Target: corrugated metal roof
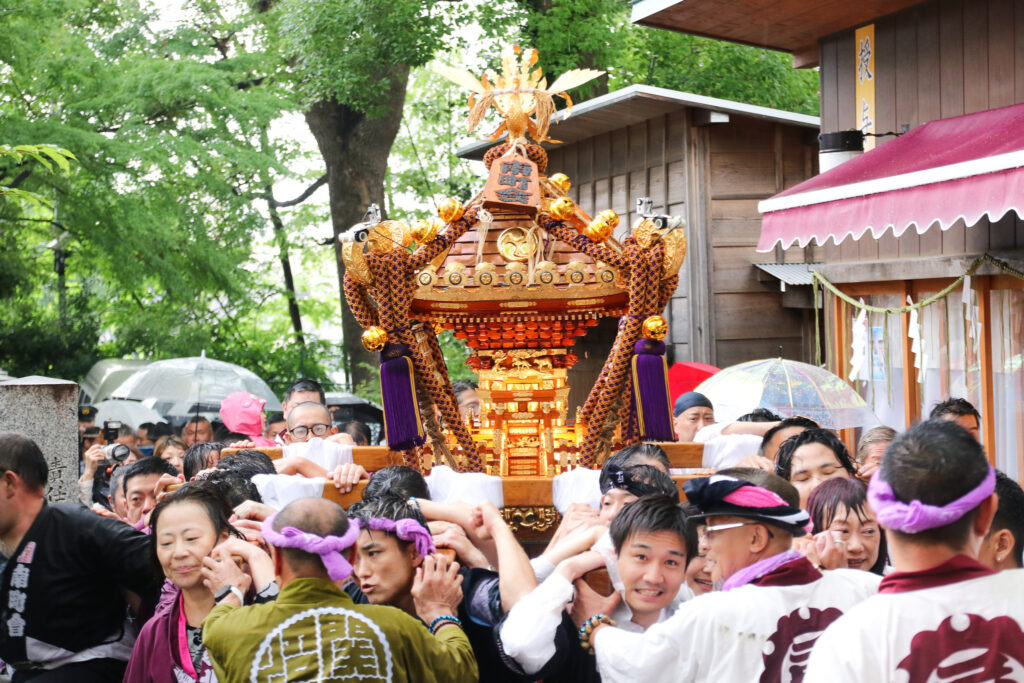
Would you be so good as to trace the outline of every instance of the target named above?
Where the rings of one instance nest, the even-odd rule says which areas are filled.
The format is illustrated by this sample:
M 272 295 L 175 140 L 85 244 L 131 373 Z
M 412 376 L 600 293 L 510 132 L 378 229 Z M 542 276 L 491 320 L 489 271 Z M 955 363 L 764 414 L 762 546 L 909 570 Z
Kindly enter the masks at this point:
M 753 264 L 758 268 L 776 278 L 787 285 L 812 285 L 812 271 L 824 264 L 820 263 L 764 263 L 762 264 Z
M 660 115 L 686 107 L 702 109 L 780 122 L 807 128 L 818 129 L 821 118 L 749 104 L 639 84 L 627 87 L 574 105 L 568 117 L 563 109 L 555 115 L 549 135 L 567 145 L 606 132 L 623 128 Z M 486 150 L 497 143 L 486 141 L 477 141 L 460 146 L 456 154 L 462 158 L 481 159 Z M 556 148 L 561 145 L 544 143 L 546 149 Z

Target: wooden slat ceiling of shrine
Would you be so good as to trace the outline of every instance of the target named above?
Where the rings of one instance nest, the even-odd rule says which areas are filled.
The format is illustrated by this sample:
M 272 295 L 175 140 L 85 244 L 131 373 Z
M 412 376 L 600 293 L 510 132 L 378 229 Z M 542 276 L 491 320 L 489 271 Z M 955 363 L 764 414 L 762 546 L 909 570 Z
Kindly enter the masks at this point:
M 878 18 L 920 3 L 921 0 L 828 0 L 734 0 L 728 3 L 717 0 L 686 0 L 674 2 L 663 0 L 645 0 L 633 6 L 632 21 L 643 26 L 666 29 L 794 53 L 816 49 L 819 38 L 853 27 L 868 23 Z

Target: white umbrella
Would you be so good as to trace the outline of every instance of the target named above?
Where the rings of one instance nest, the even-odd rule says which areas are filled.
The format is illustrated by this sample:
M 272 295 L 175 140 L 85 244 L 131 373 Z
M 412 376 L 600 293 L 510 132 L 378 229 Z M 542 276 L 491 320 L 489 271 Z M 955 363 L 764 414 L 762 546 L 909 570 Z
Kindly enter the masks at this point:
M 760 406 L 785 417 L 802 416 L 815 420 L 824 428 L 835 429 L 878 425 L 879 421 L 865 401 L 850 385 L 828 370 L 804 363 L 780 358 L 773 358 L 751 361 L 724 368 L 697 386 L 695 391 L 704 394 L 713 403 L 716 421 L 732 421 Z
M 133 374 L 111 393 L 111 398 L 124 398 L 147 402 L 163 415 L 187 415 L 199 412 L 218 412 L 221 401 L 235 391 L 246 391 L 264 399 L 267 411 L 280 410 L 281 404 L 268 385 L 260 378 L 249 370 L 233 364 L 211 359 L 203 356 L 156 361 Z
M 121 399 L 108 399 L 96 404 L 96 424 L 101 424 L 106 420 L 118 420 L 137 430 L 139 425 L 146 422 L 156 423 L 161 422 L 166 422 L 165 418 L 154 410 L 137 401 Z

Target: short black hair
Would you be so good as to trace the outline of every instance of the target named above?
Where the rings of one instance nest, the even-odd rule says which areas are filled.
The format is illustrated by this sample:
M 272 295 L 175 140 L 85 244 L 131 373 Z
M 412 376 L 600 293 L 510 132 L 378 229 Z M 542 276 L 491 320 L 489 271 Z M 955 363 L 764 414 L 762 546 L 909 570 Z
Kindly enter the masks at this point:
M 230 502 L 232 509 L 246 501 L 251 500 L 262 504 L 263 500 L 256 485 L 250 480 L 237 471 L 231 470 L 214 469 L 204 480 L 216 484 Z
M 159 517 L 164 510 L 174 504 L 189 502 L 201 505 L 212 523 L 217 536 L 226 531 L 231 535 L 244 540 L 244 536 L 229 522 L 230 518 L 233 513 L 233 507 L 218 486 L 207 481 L 188 482 L 176 490 L 169 493 L 156 504 L 150 515 L 150 524 L 152 531 L 150 538 L 151 555 L 159 568 L 157 556 L 157 537 Z
M 286 527 L 293 527 L 299 530 L 322 537 L 331 536 L 343 537 L 349 528 L 348 516 L 342 508 L 335 503 L 321 498 L 303 498 L 291 502 L 277 513 L 273 522 L 273 529 L 279 532 Z M 314 566 L 325 573 L 326 569 L 320 556 L 312 553 L 294 548 L 274 547 L 291 567 Z
M 978 486 L 988 474 L 989 465 L 981 445 L 971 434 L 954 422 L 940 419 L 931 419 L 913 426 L 894 439 L 883 456 L 877 475 L 890 485 L 897 499 L 906 503 L 917 500 L 929 505 L 943 506 L 963 496 Z M 961 549 L 969 538 L 971 527 L 977 515 L 976 508 L 951 524 L 911 534 L 890 530 L 894 537 L 925 545 L 945 545 L 955 550 Z
M 117 433 L 119 438 L 130 436 L 134 436 L 135 432 L 129 424 L 122 423 L 121 427 L 118 428 Z
M 603 490 L 605 482 L 608 478 L 608 470 L 613 465 L 623 469 L 652 460 L 661 464 L 667 472 L 671 466 L 665 451 L 658 446 L 650 443 L 642 443 L 623 448 L 609 457 L 602 466 L 600 482 Z
M 820 425 L 816 422 L 808 418 L 801 416 L 795 416 L 782 419 L 778 424 L 770 428 L 764 435 L 762 439 L 759 451 L 762 455 L 767 445 L 778 432 L 785 429 L 793 427 L 801 427 L 805 429 L 821 429 Z
M 856 471 L 846 447 L 838 437 L 830 431 L 822 429 L 809 429 L 790 437 L 780 445 L 776 461 L 776 474 L 789 481 L 792 475 L 792 458 L 795 451 L 802 446 L 809 444 L 816 443 L 824 445 L 833 451 L 842 467 L 851 475 L 855 475 Z
M 823 482 L 811 492 L 807 502 L 807 511 L 813 523 L 815 533 L 826 531 L 835 519 L 839 506 L 843 506 L 847 512 L 855 514 L 861 523 L 867 520 L 871 512 L 867 499 L 867 485 L 855 478 L 832 478 Z M 879 526 L 879 542 L 878 557 L 874 565 L 867 570 L 882 576 L 888 558 L 888 552 L 884 529 Z
M 1024 491 L 1018 483 L 1001 471 L 996 472 L 996 491 L 999 500 L 997 509 L 989 533 L 1004 529 L 1009 530 L 1014 538 L 1013 557 L 1018 568 L 1024 566 Z
M 11 471 L 18 475 L 27 488 L 36 491 L 42 491 L 46 486 L 48 479 L 48 465 L 41 450 L 35 442 L 22 434 L 11 432 L 0 433 L 0 471 Z
M 981 417 L 979 411 L 970 402 L 963 398 L 949 398 L 935 404 L 932 408 L 929 415 L 929 419 L 940 418 L 947 416 L 953 416 L 957 417 L 966 416 L 974 416 L 979 426 L 981 423 Z
M 319 402 L 326 405 L 326 398 L 325 393 L 320 383 L 312 379 L 306 378 L 300 378 L 291 384 L 285 391 L 284 398 L 285 402 L 289 401 L 292 395 L 297 392 L 316 392 L 319 397 Z
M 470 380 L 459 380 L 452 383 L 452 390 L 456 397 L 465 391 L 478 389 L 478 384 Z
M 151 427 L 147 431 L 147 439 L 154 442 L 161 437 L 166 436 L 172 436 L 172 430 L 170 424 L 166 422 L 159 422 L 157 423 L 153 423 Z
M 221 442 L 215 441 L 210 442 L 198 442 L 189 447 L 186 451 L 183 457 L 182 472 L 186 480 L 189 481 L 200 471 L 212 466 L 208 459 L 212 453 L 221 451 L 224 446 Z
M 389 494 L 405 499 L 412 497 L 420 499 L 430 499 L 429 490 L 425 479 L 422 474 L 413 468 L 403 465 L 395 465 L 386 467 L 371 474 L 370 478 L 363 491 L 362 500 L 369 500 Z
M 277 411 L 276 412 L 270 413 L 266 420 L 267 425 L 274 423 L 286 421 L 283 412 Z
M 679 505 L 678 501 L 664 495 L 652 494 L 625 505 L 611 523 L 609 532 L 617 555 L 621 553 L 623 546 L 629 538 L 639 533 L 667 531 L 677 534 L 683 542 L 686 556 L 683 563 L 688 564 L 691 558 L 696 556 L 698 541 L 696 533 L 696 525 L 690 523 L 684 509 Z
M 356 445 L 362 446 L 369 445 L 372 438 L 372 434 L 368 426 L 360 421 L 353 420 L 342 424 L 340 431 L 347 434 L 352 437 Z
M 182 432 L 189 424 L 197 424 L 205 422 L 212 425 L 211 421 L 207 418 L 203 416 L 199 415 L 192 415 L 187 421 L 183 427 Z
M 233 453 L 220 459 L 216 465 L 217 469 L 233 471 L 248 479 L 258 474 L 276 474 L 276 469 L 273 460 L 263 452 L 250 449 L 245 449 Z
M 154 423 L 150 422 L 143 422 L 138 426 L 137 430 L 147 429 L 147 437 L 148 439 L 149 431 L 154 427 Z
M 716 474 L 731 476 L 737 479 L 749 482 L 774 493 L 783 499 L 786 503 L 795 508 L 799 508 L 799 493 L 791 483 L 777 474 L 756 468 L 750 467 L 733 467 L 720 470 Z
M 762 407 L 758 407 L 748 413 L 737 418 L 735 422 L 773 422 L 782 420 L 782 417 L 767 409 Z
M 156 474 L 167 474 L 176 477 L 179 473 L 177 469 L 170 463 L 158 457 L 149 456 L 143 458 L 128 466 L 124 474 L 122 481 L 122 493 L 127 496 L 127 487 L 129 480 L 135 477 Z

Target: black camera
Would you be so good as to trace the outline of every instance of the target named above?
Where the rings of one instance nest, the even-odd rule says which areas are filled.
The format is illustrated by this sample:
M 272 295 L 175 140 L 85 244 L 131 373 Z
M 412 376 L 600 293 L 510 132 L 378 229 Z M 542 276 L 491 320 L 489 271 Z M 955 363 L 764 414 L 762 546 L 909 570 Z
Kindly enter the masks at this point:
M 120 430 L 123 424 L 121 421 L 111 420 L 105 420 L 103 424 L 103 435 L 104 441 L 108 444 L 113 444 L 118 439 Z

